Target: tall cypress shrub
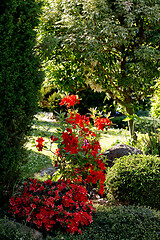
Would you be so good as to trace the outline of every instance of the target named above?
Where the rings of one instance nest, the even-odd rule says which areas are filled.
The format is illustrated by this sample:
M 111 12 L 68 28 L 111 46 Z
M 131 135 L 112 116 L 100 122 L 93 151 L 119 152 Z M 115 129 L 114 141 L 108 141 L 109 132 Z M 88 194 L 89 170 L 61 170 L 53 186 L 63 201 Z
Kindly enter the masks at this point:
M 36 38 L 36 33 L 35 29 L 38 24 L 38 18 L 40 13 L 41 5 L 40 0 L 2 0 L 0 11 L 0 200 L 5 198 L 5 193 L 9 197 L 16 181 L 21 178 L 21 166 L 26 162 L 24 146 L 26 139 L 26 135 L 30 129 L 33 117 L 37 110 L 38 91 L 39 91 L 43 79 L 43 75 L 40 69 L 40 60 L 35 50 Z

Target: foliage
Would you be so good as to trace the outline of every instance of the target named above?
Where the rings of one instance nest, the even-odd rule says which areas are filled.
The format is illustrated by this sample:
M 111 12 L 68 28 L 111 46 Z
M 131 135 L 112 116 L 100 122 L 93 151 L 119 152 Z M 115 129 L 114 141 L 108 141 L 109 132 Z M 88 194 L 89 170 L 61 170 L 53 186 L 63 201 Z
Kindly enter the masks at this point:
M 157 79 L 156 85 L 155 87 L 155 91 L 153 97 L 151 99 L 151 107 L 152 105 L 151 110 L 151 114 L 154 118 L 155 117 L 159 118 L 160 116 L 160 79 Z
M 32 120 L 37 108 L 38 95 L 38 91 L 43 78 L 40 69 L 40 61 L 34 48 L 36 41 L 36 33 L 35 29 L 39 22 L 38 18 L 39 16 L 41 5 L 40 1 L 32 0 L 25 1 L 21 0 L 18 1 L 14 0 L 3 1 L 1 10 L 0 21 L 0 56 L 1 54 L 0 63 L 0 67 L 1 71 L 0 76 L 0 90 L 1 94 L 0 99 L 0 154 L 1 158 L 0 165 L 0 197 L 2 202 L 5 201 L 4 191 L 10 194 L 16 181 L 21 175 L 21 167 L 25 162 L 26 160 L 23 146 L 26 141 L 26 135 L 29 131 Z
M 46 85 L 44 81 L 41 87 L 41 97 L 39 102 L 39 106 L 43 111 L 47 111 L 51 112 L 58 111 L 59 113 L 60 109 L 59 104 L 61 97 L 62 99 L 62 94 L 59 93 L 57 88 L 55 87 L 57 86 L 51 85 Z
M 155 132 L 156 129 L 160 128 L 160 120 L 152 117 L 147 117 L 143 116 L 145 117 L 140 117 L 139 119 L 135 119 L 135 131 L 137 131 L 144 134 L 147 133 Z
M 110 120 L 111 120 L 113 124 L 111 125 L 115 128 L 119 128 L 119 129 L 123 128 L 123 129 L 127 128 L 127 122 L 126 121 L 122 121 L 127 117 L 124 115 L 120 116 L 110 118 Z
M 146 154 L 156 155 L 160 156 L 160 139 L 159 135 L 160 125 L 160 121 L 159 119 L 155 119 L 151 117 L 140 117 L 140 118 L 135 120 L 135 130 L 141 133 L 142 133 L 140 138 L 138 142 L 136 143 L 139 145 L 141 145 L 141 147 L 145 153 Z
M 77 109 L 77 107 L 80 114 L 84 114 L 88 113 L 88 109 L 91 108 L 97 108 L 98 111 L 111 112 L 114 108 L 112 99 L 106 99 L 106 95 L 104 92 L 100 93 L 99 92 L 95 92 L 89 87 L 85 89 L 83 89 L 78 91 L 81 99 L 81 104 L 82 105 L 74 107 Z M 61 108 L 60 108 L 59 104 L 64 95 L 65 94 L 60 93 L 58 89 L 55 85 L 45 81 L 42 86 L 41 89 L 41 98 L 39 102 L 39 104 L 40 108 L 44 111 L 48 111 L 52 112 L 57 111 L 55 112 L 60 112 Z M 76 92 L 73 93 L 76 94 Z
M 69 240 L 73 239 L 74 240 L 86 240 L 93 239 L 97 240 L 102 239 L 110 239 L 115 240 L 119 239 L 140 240 L 155 240 L 159 239 L 160 235 L 159 229 L 160 227 L 160 213 L 145 207 L 133 206 L 114 206 L 110 207 L 108 206 L 106 207 L 99 207 L 93 217 L 93 221 L 90 225 L 86 227 L 81 235 L 72 236 L 68 236 L 62 233 L 58 233 L 56 237 L 48 236 L 46 240 L 52 240 L 52 239 L 56 240 L 62 239 Z
M 159 157 L 160 157 L 160 139 L 159 130 L 156 130 L 155 128 L 155 132 L 151 132 L 143 136 L 142 135 L 141 142 L 143 142 L 144 148 L 145 155 L 146 154 L 155 155 Z
M 150 207 L 160 209 L 160 201 L 159 197 L 160 191 L 160 160 L 158 157 L 146 155 L 129 155 L 116 160 L 114 166 L 109 169 L 108 170 L 106 178 L 106 184 L 107 190 L 114 198 L 114 199 L 118 200 L 123 203 L 132 204 L 138 204 L 150 206 Z
M 69 178 L 81 183 L 89 186 L 95 183 L 99 189 L 99 194 L 103 195 L 104 190 L 105 172 L 104 174 L 105 166 L 102 160 L 100 143 L 98 142 L 99 137 L 99 133 L 91 130 L 92 129 L 92 125 L 89 118 L 85 115 L 81 115 L 77 112 L 75 110 L 71 110 L 70 107 L 79 104 L 79 98 L 75 95 L 70 95 L 63 98 L 60 103 L 60 106 L 66 105 L 68 110 L 66 118 L 65 113 L 59 114 L 59 123 L 55 124 L 57 127 L 56 131 L 51 137 L 51 147 L 54 142 L 58 143 L 58 147 L 55 152 L 57 158 L 56 165 L 59 169 L 59 173 L 64 179 Z M 112 124 L 108 118 L 95 117 L 96 112 L 93 112 L 92 116 L 94 124 L 98 130 L 103 130 L 105 127 L 106 129 Z M 42 150 L 44 141 L 43 137 L 39 137 L 36 141 L 39 143 L 36 146 L 40 152 Z
M 114 106 L 113 101 L 112 99 L 107 99 L 106 96 L 105 92 L 94 92 L 89 86 L 87 89 L 79 90 L 79 93 L 78 93 L 81 99 L 81 103 L 78 107 L 78 110 L 80 114 L 87 114 L 89 108 L 96 108 L 96 110 L 104 113 L 105 114 L 114 110 Z
M 50 180 L 41 183 L 35 179 L 29 179 L 29 181 L 24 183 L 24 187 L 21 194 L 17 196 L 13 196 L 10 200 L 10 212 L 17 217 L 20 221 L 24 220 L 32 224 L 40 229 L 45 233 L 47 231 L 53 231 L 59 227 L 63 229 L 72 234 L 76 232 L 82 233 L 81 228 L 82 227 L 92 222 L 92 213 L 93 209 L 92 204 L 87 197 L 87 192 L 85 187 L 72 183 L 71 183 L 69 179 L 65 182 L 64 180 L 60 180 L 57 182 L 53 182 Z
M 51 80 L 58 86 L 69 91 L 77 91 L 81 88 L 86 88 L 88 84 L 96 91 L 104 91 L 125 109 L 128 114 L 132 115 L 139 107 L 139 103 L 154 91 L 152 87 L 155 83 L 155 78 L 159 76 L 159 47 L 160 39 L 159 35 L 160 17 L 160 6 L 158 0 L 148 1 L 149 0 L 137 1 L 126 1 L 84 0 L 76 1 L 60 0 L 54 1 L 48 0 L 41 20 L 42 23 L 39 29 L 39 47 L 41 56 L 46 57 L 45 66 Z M 133 120 L 129 119 L 129 125 L 131 136 L 134 136 L 133 127 Z
M 37 237 L 36 239 L 35 235 L 33 238 L 33 233 L 30 228 L 26 229 L 22 224 L 12 221 L 6 217 L 2 218 L 4 219 L 0 219 L 0 239 L 7 240 L 17 240 L 21 239 L 22 240 L 36 240 L 40 239 Z

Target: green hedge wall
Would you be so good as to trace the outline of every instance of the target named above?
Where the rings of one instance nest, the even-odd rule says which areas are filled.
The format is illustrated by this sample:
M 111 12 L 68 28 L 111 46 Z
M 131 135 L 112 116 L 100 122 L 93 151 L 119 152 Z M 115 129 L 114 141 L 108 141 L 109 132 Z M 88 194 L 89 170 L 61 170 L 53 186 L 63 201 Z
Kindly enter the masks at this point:
M 24 150 L 23 146 L 26 140 L 25 137 L 30 128 L 34 114 L 36 113 L 39 89 L 43 80 L 43 75 L 40 69 L 40 60 L 34 48 L 36 41 L 36 33 L 35 29 L 39 22 L 38 18 L 40 13 L 41 7 L 40 1 L 32 0 L 12 0 L 8 1 L 2 0 L 2 4 L 0 10 L 0 87 L 0 174 L 0 196 L 4 197 L 4 190 L 10 193 L 15 183 L 21 174 L 21 165 L 25 163 Z

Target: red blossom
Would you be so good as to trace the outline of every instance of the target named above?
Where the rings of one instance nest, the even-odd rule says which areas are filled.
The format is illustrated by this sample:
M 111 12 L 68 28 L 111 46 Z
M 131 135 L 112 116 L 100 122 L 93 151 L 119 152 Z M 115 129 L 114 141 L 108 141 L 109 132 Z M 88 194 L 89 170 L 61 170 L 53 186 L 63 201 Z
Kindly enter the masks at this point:
M 73 134 L 71 136 L 71 134 L 67 132 L 63 132 L 62 135 L 63 140 L 62 144 L 64 144 L 64 150 L 66 150 L 66 152 L 71 152 L 71 154 L 74 154 L 78 152 L 78 137 L 74 137 L 76 136 Z
M 39 138 L 37 138 L 36 142 L 37 142 L 39 143 L 35 146 L 38 148 L 38 151 L 42 151 L 43 147 L 43 143 L 45 140 L 44 141 L 43 137 Z
M 63 98 L 60 103 L 60 106 L 65 105 L 66 105 L 68 109 L 70 106 L 74 106 L 75 104 L 79 104 L 79 98 L 75 95 L 70 95 L 68 96 Z
M 60 154 L 60 149 L 56 149 L 55 152 L 55 153 L 58 157 Z
M 103 130 L 107 125 L 107 127 L 111 125 L 111 121 L 107 118 L 99 118 L 101 117 L 97 118 L 94 120 L 94 124 L 97 128 L 98 130 L 102 130 L 103 132 Z
M 57 224 L 71 233 L 77 232 L 81 233 L 80 227 L 87 225 L 92 222 L 92 213 L 93 209 L 92 204 L 88 199 L 86 189 L 82 186 L 71 183 L 69 179 L 65 182 L 64 180 L 60 180 L 56 183 L 49 180 L 42 182 L 37 181 L 30 179 L 27 184 L 27 186 L 25 182 L 24 189 L 19 197 L 13 196 L 10 200 L 10 213 L 17 216 L 20 221 L 25 220 L 29 223 L 33 223 L 36 227 L 40 228 L 44 227 L 45 231 L 52 231 L 54 225 Z M 44 189 L 43 195 L 41 195 L 39 189 Z M 35 189 L 34 193 L 31 189 L 30 191 L 32 185 Z M 49 195 L 48 192 L 52 192 Z

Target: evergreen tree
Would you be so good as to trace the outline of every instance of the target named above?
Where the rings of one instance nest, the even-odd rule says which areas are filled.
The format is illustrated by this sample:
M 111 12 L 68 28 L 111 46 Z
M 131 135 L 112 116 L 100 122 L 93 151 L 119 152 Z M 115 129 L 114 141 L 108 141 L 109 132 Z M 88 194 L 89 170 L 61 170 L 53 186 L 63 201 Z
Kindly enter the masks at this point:
M 13 0 L 7 1 L 3 0 L 0 10 L 0 88 L 0 164 L 0 199 L 5 201 L 5 196 L 9 197 L 17 180 L 21 177 L 21 166 L 26 162 L 24 146 L 26 139 L 26 135 L 30 129 L 34 115 L 37 110 L 38 93 L 43 79 L 43 75 L 40 69 L 40 60 L 34 48 L 36 41 L 36 33 L 35 29 L 39 22 L 39 17 L 41 6 L 40 1 L 32 0 Z

